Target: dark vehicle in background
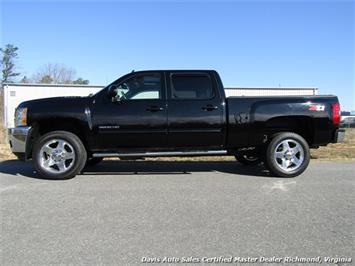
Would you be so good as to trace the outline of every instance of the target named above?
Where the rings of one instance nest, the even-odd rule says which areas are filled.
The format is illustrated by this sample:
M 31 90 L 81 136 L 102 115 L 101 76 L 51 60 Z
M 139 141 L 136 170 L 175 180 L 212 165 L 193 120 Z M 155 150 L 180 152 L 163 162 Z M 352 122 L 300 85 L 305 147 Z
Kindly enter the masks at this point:
M 208 70 L 167 70 L 165 71 L 143 71 L 130 73 L 118 79 L 96 94 L 88 97 L 62 97 L 34 100 L 21 103 L 16 110 L 15 128 L 9 130 L 10 144 L 14 153 L 20 158 L 27 160 L 32 159 L 35 168 L 39 174 L 47 178 L 58 179 L 70 178 L 81 172 L 85 166 L 99 163 L 104 157 L 192 156 L 225 155 L 234 155 L 239 162 L 246 165 L 256 164 L 262 161 L 274 176 L 285 177 L 293 177 L 302 173 L 307 167 L 310 160 L 310 148 L 316 148 L 329 143 L 342 141 L 345 132 L 339 128 L 340 118 L 340 106 L 336 96 L 244 97 L 232 97 L 226 98 L 221 80 L 217 72 Z
M 355 128 L 355 116 L 351 117 L 347 117 L 343 119 L 340 123 L 340 127 L 343 128 Z

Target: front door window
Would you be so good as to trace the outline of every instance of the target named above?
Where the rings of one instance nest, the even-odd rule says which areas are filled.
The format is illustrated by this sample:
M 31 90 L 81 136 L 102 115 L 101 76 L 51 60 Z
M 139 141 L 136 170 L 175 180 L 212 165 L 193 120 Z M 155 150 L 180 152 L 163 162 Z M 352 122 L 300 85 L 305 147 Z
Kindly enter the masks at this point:
M 144 100 L 151 99 L 162 99 L 161 86 L 161 78 L 159 74 L 147 74 L 145 75 L 141 75 L 135 76 L 118 85 L 116 91 L 116 97 L 115 95 L 116 100 L 135 100 L 146 99 Z

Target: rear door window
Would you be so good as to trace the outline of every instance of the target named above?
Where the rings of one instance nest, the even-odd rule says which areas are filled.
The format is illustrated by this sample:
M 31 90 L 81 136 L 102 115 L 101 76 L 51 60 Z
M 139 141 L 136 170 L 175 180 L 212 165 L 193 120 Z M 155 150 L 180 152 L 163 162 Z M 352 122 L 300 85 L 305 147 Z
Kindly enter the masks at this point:
M 211 79 L 209 75 L 203 74 L 172 74 L 171 79 L 171 99 L 210 99 L 214 97 L 213 89 Z

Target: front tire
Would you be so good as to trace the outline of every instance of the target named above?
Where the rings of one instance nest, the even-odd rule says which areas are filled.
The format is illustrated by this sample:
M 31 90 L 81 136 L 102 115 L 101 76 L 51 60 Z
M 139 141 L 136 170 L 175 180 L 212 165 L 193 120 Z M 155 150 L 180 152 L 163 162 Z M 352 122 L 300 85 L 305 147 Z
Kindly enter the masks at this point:
M 40 137 L 34 146 L 32 155 L 34 167 L 41 176 L 45 178 L 59 180 L 70 179 L 77 175 L 84 167 L 86 162 L 87 156 L 86 150 L 81 140 L 75 134 L 65 131 L 53 131 Z
M 270 142 L 267 148 L 265 161 L 267 167 L 274 176 L 281 177 L 294 177 L 299 175 L 305 171 L 310 161 L 310 152 L 308 144 L 304 138 L 299 135 L 295 133 L 288 132 L 286 133 L 281 133 L 275 136 Z

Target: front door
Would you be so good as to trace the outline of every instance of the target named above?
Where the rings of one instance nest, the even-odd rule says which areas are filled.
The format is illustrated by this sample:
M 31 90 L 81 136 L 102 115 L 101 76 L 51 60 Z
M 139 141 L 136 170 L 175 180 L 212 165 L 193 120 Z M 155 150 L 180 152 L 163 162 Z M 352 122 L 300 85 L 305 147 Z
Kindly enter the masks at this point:
M 173 146 L 178 148 L 195 149 L 219 149 L 223 147 L 224 134 L 223 129 L 223 123 L 224 109 L 223 102 L 217 90 L 217 86 L 213 76 L 206 72 L 172 72 L 167 75 L 169 87 L 168 110 L 168 140 L 169 146 Z
M 125 80 L 118 82 L 118 84 L 113 84 L 115 93 L 114 98 L 104 94 L 100 102 L 96 102 L 93 112 L 93 121 L 95 146 L 97 150 L 114 151 L 124 152 L 126 148 L 133 149 L 131 148 L 144 149 L 149 149 L 163 147 L 166 145 L 167 130 L 167 115 L 164 84 L 161 72 L 139 72 L 130 76 Z

